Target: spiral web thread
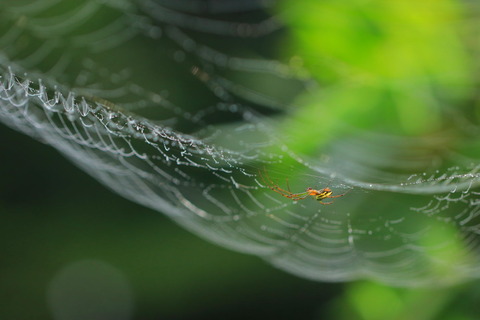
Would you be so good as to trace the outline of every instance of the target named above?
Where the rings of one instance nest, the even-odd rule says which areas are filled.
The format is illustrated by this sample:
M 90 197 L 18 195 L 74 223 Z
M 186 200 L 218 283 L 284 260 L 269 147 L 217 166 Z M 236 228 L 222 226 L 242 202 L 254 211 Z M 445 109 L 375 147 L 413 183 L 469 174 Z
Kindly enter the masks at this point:
M 3 12 L 0 30 L 0 69 L 0 119 L 4 124 L 53 146 L 86 172 L 123 196 L 167 215 L 196 234 L 225 247 L 260 256 L 278 267 L 303 277 L 331 281 L 371 278 L 398 285 L 419 285 L 443 281 L 448 283 L 479 275 L 480 193 L 475 190 L 479 182 L 479 160 L 450 152 L 448 166 L 404 175 L 389 173 L 378 164 L 388 162 L 393 169 L 397 165 L 388 152 L 378 152 L 379 144 L 387 151 L 420 150 L 410 155 L 411 167 L 426 167 L 421 150 L 442 142 L 442 136 L 420 141 L 362 133 L 333 144 L 325 161 L 317 161 L 300 156 L 286 146 L 272 127 L 273 120 L 261 115 L 260 110 L 277 113 L 289 108 L 290 103 L 282 96 L 256 90 L 249 82 L 259 78 L 289 90 L 290 99 L 313 84 L 304 70 L 278 61 L 227 53 L 195 38 L 199 34 L 227 37 L 236 41 L 256 41 L 280 31 L 281 25 L 275 17 L 263 16 L 252 22 L 231 22 L 181 11 L 182 4 L 191 9 L 188 1 L 113 1 L 87 0 L 57 11 L 63 2 L 58 0 L 18 2 Z M 166 71 L 168 65 L 194 84 L 186 99 L 183 84 L 170 84 L 168 76 L 159 76 L 154 85 L 135 74 L 136 61 L 129 67 L 106 66 L 103 57 L 123 52 L 139 43 L 159 51 Z M 277 185 L 287 190 L 286 177 L 293 192 L 303 192 L 306 187 L 321 188 L 328 185 L 337 194 L 348 192 L 332 205 L 323 205 L 310 198 L 296 202 L 271 191 L 266 185 Z M 193 13 L 230 13 L 262 8 L 266 5 L 256 1 L 245 2 L 243 6 L 234 1 L 207 1 Z M 208 102 L 196 101 L 195 92 L 209 92 Z M 358 177 L 357 172 L 367 172 L 370 179 Z M 83 28 L 95 20 L 95 29 Z M 473 123 L 468 130 L 479 132 Z M 27 46 L 17 45 L 26 38 Z M 365 160 L 359 154 L 370 154 Z

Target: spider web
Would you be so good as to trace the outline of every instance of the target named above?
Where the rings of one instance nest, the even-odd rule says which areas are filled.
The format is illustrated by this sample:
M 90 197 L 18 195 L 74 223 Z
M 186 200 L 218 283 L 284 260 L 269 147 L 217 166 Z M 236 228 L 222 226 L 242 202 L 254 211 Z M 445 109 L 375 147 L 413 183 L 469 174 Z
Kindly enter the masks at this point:
M 463 149 L 447 148 L 448 133 L 419 139 L 356 131 L 347 137 L 335 139 L 323 150 L 321 158 L 298 154 L 278 129 L 278 123 L 300 93 L 317 86 L 303 68 L 278 60 L 272 48 L 283 32 L 281 21 L 267 12 L 274 3 L 261 1 L 157 1 L 149 0 L 127 1 L 87 0 L 74 2 L 57 0 L 25 1 L 5 6 L 0 13 L 0 86 L 0 120 L 6 125 L 53 146 L 78 166 L 118 194 L 167 215 L 181 225 L 204 238 L 231 249 L 259 256 L 280 268 L 303 277 L 325 281 L 343 281 L 362 278 L 371 278 L 397 285 L 409 286 L 443 282 L 450 283 L 479 275 L 480 217 L 479 160 Z M 267 174 L 280 187 L 295 192 L 303 192 L 306 187 L 322 188 L 328 186 L 337 194 L 348 193 L 331 205 L 322 205 L 311 198 L 295 202 L 272 191 L 263 177 Z M 480 127 L 457 114 L 455 118 L 468 143 L 473 146 Z M 441 148 L 446 150 L 437 158 L 424 156 Z

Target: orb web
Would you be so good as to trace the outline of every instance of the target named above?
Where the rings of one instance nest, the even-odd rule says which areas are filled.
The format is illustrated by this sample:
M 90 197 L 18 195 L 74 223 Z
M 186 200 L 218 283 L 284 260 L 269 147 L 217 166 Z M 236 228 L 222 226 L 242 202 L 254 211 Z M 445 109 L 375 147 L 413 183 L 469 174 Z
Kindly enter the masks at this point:
M 260 256 L 274 265 L 302 277 L 326 281 L 344 281 L 362 278 L 373 278 L 391 284 L 409 286 L 442 282 L 449 283 L 478 275 L 479 262 L 480 226 L 479 160 L 456 150 L 445 151 L 442 160 L 425 157 L 425 151 L 444 145 L 444 135 L 419 139 L 389 136 L 372 132 L 360 132 L 332 141 L 319 159 L 297 153 L 278 129 L 278 121 L 291 109 L 297 95 L 318 85 L 303 68 L 279 60 L 269 48 L 261 47 L 260 42 L 274 43 L 282 33 L 282 24 L 267 11 L 272 2 L 204 1 L 202 6 L 192 8 L 190 0 L 177 2 L 148 0 L 128 1 L 86 0 L 73 3 L 55 0 L 17 1 L 1 10 L 0 25 L 0 122 L 54 147 L 83 170 L 120 195 L 167 215 L 181 225 L 204 238 L 231 249 Z M 329 186 L 337 195 L 347 193 L 329 206 L 310 198 L 294 201 L 271 190 L 271 185 L 299 194 L 308 187 L 319 189 Z M 473 141 L 479 126 L 470 122 L 466 136 Z M 232 21 L 232 13 L 244 13 Z

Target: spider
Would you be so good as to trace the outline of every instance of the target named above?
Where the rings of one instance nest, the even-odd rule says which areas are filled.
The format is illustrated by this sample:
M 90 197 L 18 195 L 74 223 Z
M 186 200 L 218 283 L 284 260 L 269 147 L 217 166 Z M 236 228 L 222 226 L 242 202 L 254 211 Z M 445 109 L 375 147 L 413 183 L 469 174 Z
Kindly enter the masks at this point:
M 260 175 L 265 184 L 273 191 L 287 198 L 297 201 L 305 199 L 310 196 L 312 197 L 321 204 L 326 205 L 332 204 L 334 201 L 328 202 L 321 202 L 325 199 L 328 199 L 342 197 L 347 193 L 345 193 L 338 195 L 332 195 L 333 191 L 328 187 L 318 190 L 308 187 L 305 192 L 297 193 L 292 193 L 289 186 L 288 179 L 286 179 L 288 191 L 283 189 L 271 180 L 266 171 L 264 176 L 260 171 Z

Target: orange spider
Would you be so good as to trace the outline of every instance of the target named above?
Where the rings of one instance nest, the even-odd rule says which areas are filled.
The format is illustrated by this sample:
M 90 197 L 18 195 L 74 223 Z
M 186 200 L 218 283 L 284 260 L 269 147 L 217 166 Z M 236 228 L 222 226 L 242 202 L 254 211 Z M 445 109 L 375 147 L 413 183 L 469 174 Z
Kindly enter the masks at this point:
M 333 191 L 327 187 L 323 189 L 318 190 L 308 187 L 305 192 L 297 193 L 292 193 L 289 186 L 288 179 L 286 179 L 288 191 L 283 189 L 271 180 L 266 171 L 264 176 L 260 171 L 259 173 L 265 185 L 273 191 L 287 198 L 297 201 L 305 199 L 311 195 L 315 200 L 324 205 L 328 205 L 333 203 L 333 201 L 329 202 L 321 202 L 325 199 L 336 198 L 344 196 L 346 193 L 341 194 L 333 196 Z

